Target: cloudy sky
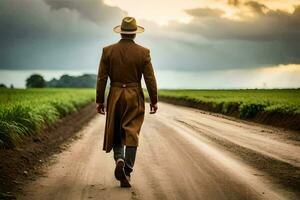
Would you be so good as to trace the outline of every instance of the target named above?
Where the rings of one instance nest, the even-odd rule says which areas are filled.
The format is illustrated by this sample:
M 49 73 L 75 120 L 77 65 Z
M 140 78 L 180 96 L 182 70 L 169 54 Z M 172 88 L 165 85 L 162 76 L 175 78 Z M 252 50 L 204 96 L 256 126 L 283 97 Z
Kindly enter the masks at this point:
M 99 59 L 102 47 L 119 40 L 119 36 L 112 32 L 112 28 L 120 23 L 123 16 L 133 16 L 137 18 L 139 24 L 145 27 L 146 32 L 137 36 L 137 42 L 151 49 L 152 60 L 157 71 L 163 71 L 201 73 L 212 71 L 221 71 L 226 72 L 244 70 L 258 70 L 257 73 L 276 74 L 277 81 L 281 78 L 289 80 L 289 86 L 300 87 L 300 82 L 295 79 L 295 74 L 300 76 L 300 0 L 163 0 L 32 0 L 0 0 L 0 70 L 70 70 L 97 71 Z M 242 83 L 237 81 L 235 87 Z M 286 76 L 288 71 L 292 77 Z M 280 78 L 280 72 L 285 75 Z M 269 80 L 262 80 L 261 84 Z

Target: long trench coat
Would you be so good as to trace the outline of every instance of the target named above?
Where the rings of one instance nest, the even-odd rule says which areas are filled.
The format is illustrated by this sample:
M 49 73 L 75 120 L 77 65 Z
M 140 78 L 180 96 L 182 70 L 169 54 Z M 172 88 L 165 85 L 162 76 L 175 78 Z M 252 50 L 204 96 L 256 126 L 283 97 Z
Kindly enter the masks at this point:
M 103 150 L 109 153 L 115 144 L 121 144 L 129 146 L 138 146 L 140 130 L 144 120 L 145 107 L 143 90 L 140 83 L 143 75 L 149 95 L 152 104 L 156 104 L 158 100 L 157 93 L 157 86 L 153 68 L 151 62 L 150 53 L 149 49 L 143 47 L 137 44 L 131 39 L 122 39 L 117 43 L 103 48 L 103 49 L 98 72 L 97 83 L 96 103 L 104 104 L 105 100 L 105 90 L 108 77 L 109 77 L 111 85 L 107 99 L 106 111 L 107 111 L 103 145 Z

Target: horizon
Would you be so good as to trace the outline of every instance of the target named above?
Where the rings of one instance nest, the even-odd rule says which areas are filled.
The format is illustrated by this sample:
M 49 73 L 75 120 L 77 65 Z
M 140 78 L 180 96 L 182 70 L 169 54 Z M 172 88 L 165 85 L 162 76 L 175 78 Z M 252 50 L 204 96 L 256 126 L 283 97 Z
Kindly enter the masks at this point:
M 181 71 L 159 70 L 156 73 L 158 85 L 158 89 L 181 89 L 192 90 L 196 89 L 203 90 L 213 90 L 250 89 L 296 89 L 300 88 L 300 81 L 297 74 L 292 73 L 288 71 L 285 76 L 280 71 L 282 80 L 278 81 L 275 77 L 279 74 L 276 72 L 271 76 L 263 71 L 267 71 L 266 67 L 265 69 L 260 69 L 259 73 L 255 70 L 237 70 L 239 69 L 231 70 L 208 70 L 204 72 L 190 71 Z M 30 75 L 35 74 L 42 75 L 47 82 L 53 79 L 59 79 L 62 75 L 79 76 L 86 74 L 97 75 L 96 71 L 72 70 L 0 70 L 0 77 L 1 83 L 5 84 L 8 88 L 11 84 L 16 88 L 26 88 L 26 80 Z M 259 81 L 252 81 L 258 78 L 256 77 L 251 77 L 253 74 L 261 76 Z M 180 79 L 176 84 L 172 81 L 175 79 Z M 142 85 L 145 89 L 145 84 L 142 77 Z M 240 81 L 239 86 L 235 86 L 238 81 Z M 218 85 L 222 81 L 222 87 Z M 233 77 L 231 81 L 227 80 L 232 77 Z M 222 76 L 224 72 L 226 76 Z M 242 75 L 242 79 L 238 77 Z M 273 80 L 277 80 L 277 83 Z M 107 86 L 109 86 L 108 82 Z

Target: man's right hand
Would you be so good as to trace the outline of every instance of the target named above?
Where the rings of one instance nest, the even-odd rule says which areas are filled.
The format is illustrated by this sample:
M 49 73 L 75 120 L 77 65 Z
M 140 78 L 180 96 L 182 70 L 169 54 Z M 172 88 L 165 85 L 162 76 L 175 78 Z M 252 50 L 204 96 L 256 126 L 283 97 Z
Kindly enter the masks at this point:
M 157 103 L 155 104 L 150 104 L 150 114 L 155 114 L 158 109 Z

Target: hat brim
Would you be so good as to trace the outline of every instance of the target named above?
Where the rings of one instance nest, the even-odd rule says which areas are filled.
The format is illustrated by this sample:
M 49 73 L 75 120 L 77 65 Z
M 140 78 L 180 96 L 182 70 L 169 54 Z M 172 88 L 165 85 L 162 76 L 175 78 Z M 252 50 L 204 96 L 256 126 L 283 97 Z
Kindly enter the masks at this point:
M 145 29 L 143 27 L 139 26 L 137 26 L 137 30 L 133 31 L 125 31 L 121 30 L 121 25 L 119 25 L 113 28 L 113 30 L 114 32 L 124 34 L 132 34 L 141 33 L 145 31 Z

